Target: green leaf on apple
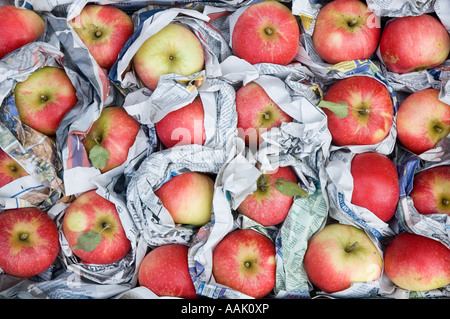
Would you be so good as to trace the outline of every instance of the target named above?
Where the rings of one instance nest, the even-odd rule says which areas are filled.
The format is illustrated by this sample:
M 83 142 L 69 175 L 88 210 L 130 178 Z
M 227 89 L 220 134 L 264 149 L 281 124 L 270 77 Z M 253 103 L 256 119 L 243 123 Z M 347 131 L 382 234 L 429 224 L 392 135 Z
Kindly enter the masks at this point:
M 342 101 L 337 103 L 323 100 L 321 100 L 318 105 L 318 106 L 322 108 L 326 108 L 333 112 L 338 118 L 345 118 L 348 114 L 348 106 L 346 102 Z
M 102 237 L 101 233 L 93 232 L 94 231 L 90 231 L 80 235 L 78 238 L 77 244 L 72 248 L 77 249 L 79 249 L 84 251 L 89 252 L 93 251 L 100 243 L 102 241 Z
M 296 183 L 291 181 L 284 178 L 278 178 L 278 179 L 275 183 L 276 188 L 283 194 L 287 196 L 300 196 L 305 198 L 309 196 L 308 195 L 307 191 L 302 188 L 301 186 Z
M 93 166 L 98 169 L 102 169 L 105 167 L 109 157 L 110 153 L 108 150 L 103 147 L 99 145 L 95 145 L 90 151 L 89 154 L 89 158 Z

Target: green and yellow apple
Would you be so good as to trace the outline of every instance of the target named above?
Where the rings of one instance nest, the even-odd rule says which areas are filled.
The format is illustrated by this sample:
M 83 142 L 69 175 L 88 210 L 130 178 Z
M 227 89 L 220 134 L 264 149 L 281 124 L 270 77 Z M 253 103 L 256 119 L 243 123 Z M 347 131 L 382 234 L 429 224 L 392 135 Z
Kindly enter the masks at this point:
M 175 223 L 192 225 L 197 226 L 202 226 L 211 220 L 213 195 L 214 195 L 214 180 L 208 175 L 204 173 L 194 172 L 187 172 L 173 176 L 155 191 L 155 195 L 160 199 L 164 207 L 167 209 Z
M 155 90 L 161 75 L 173 73 L 186 76 L 199 72 L 203 69 L 204 63 L 204 56 L 203 47 L 200 41 L 192 31 L 187 27 L 177 23 L 170 23 L 155 34 L 149 37 L 141 46 L 135 54 L 132 61 L 135 71 L 141 81 L 151 90 Z

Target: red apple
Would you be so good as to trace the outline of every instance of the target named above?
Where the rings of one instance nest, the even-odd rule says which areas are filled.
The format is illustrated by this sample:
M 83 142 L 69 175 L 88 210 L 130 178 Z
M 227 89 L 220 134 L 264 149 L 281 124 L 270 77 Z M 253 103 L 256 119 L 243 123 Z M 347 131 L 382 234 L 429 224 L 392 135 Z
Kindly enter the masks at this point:
M 0 60 L 9 53 L 25 45 L 34 41 L 45 32 L 45 22 L 37 13 L 32 10 L 23 8 L 18 8 L 13 5 L 0 6 L 0 19 L 2 22 L 0 25 Z
M 297 20 L 288 7 L 281 3 L 276 1 L 264 1 L 249 5 L 245 10 L 238 18 L 234 26 L 232 33 L 232 48 L 235 55 L 240 58 L 252 64 L 261 63 L 271 63 L 285 65 L 293 61 L 298 51 L 300 32 Z
M 444 287 L 450 284 L 450 250 L 439 241 L 423 236 L 411 233 L 403 232 L 396 236 L 387 246 L 384 253 L 384 268 L 386 274 L 394 284 L 403 289 L 414 291 L 426 291 Z
M 391 159 L 382 154 L 374 152 L 358 153 L 353 158 L 351 164 L 351 174 L 353 178 L 353 190 L 351 203 L 368 209 L 380 219 L 385 222 L 389 221 L 395 214 L 400 193 L 398 173 L 395 165 Z
M 122 48 L 134 32 L 134 25 L 132 19 L 123 11 L 113 6 L 105 5 L 88 4 L 82 10 L 78 16 L 72 19 L 69 23 L 85 45 L 100 67 L 109 70 L 116 61 Z
M 409 195 L 412 199 L 416 210 L 421 214 L 445 214 L 450 215 L 450 165 L 440 165 L 442 166 L 437 166 L 426 169 L 415 174 L 413 181 L 413 187 Z
M 269 130 L 274 127 L 279 127 L 283 123 L 291 122 L 294 120 L 286 113 L 272 100 L 261 86 L 255 82 L 250 82 L 237 90 L 235 99 L 237 116 L 238 116 L 237 126 L 239 135 L 245 142 L 247 146 L 258 146 L 262 141 L 261 134 Z
M 204 63 L 204 55 L 202 45 L 197 37 L 189 28 L 177 23 L 170 23 L 145 41 L 135 54 L 132 61 L 136 73 L 145 86 L 155 91 L 160 75 L 172 73 L 187 76 L 199 72 L 203 69 Z
M 328 127 L 331 134 L 333 143 L 340 146 L 347 145 L 371 145 L 379 143 L 386 138 L 390 131 L 393 121 L 393 106 L 390 95 L 385 85 L 373 78 L 366 76 L 355 76 L 339 80 L 332 85 L 325 94 L 324 100 L 335 103 L 346 102 L 348 106 L 348 115 L 344 118 L 340 118 L 334 113 L 328 109 L 324 109 L 328 122 Z
M 213 194 L 214 194 L 214 180 L 205 173 L 193 172 L 186 172 L 172 177 L 155 191 L 155 195 L 160 199 L 164 207 L 167 209 L 175 223 L 192 225 L 197 226 L 202 226 L 211 220 Z
M 381 31 L 379 23 L 379 18 L 372 12 L 368 8 L 366 4 L 358 0 L 340 0 L 330 2 L 322 7 L 316 19 L 312 39 L 317 52 L 324 61 L 334 64 L 344 61 L 363 59 L 369 59 L 377 48 L 380 37 Z
M 0 148 L 0 188 L 19 178 L 29 175 L 23 167 L 14 159 L 7 153 Z
M 158 136 L 162 143 L 168 148 L 170 148 L 176 145 L 181 145 L 196 144 L 203 145 L 206 138 L 204 127 L 204 108 L 200 97 L 196 97 L 193 102 L 177 110 L 170 112 L 162 119 L 155 124 L 155 129 Z
M 427 14 L 417 16 L 409 16 L 399 17 L 388 23 L 382 33 L 379 47 L 382 60 L 388 69 L 392 72 L 401 74 L 416 71 L 430 69 L 440 65 L 446 60 L 450 51 L 450 38 L 448 32 L 439 20 Z
M 40 69 L 32 73 L 25 81 L 17 83 L 14 89 L 15 98 L 15 102 L 20 118 L 23 123 L 44 134 L 50 136 L 54 136 L 59 125 L 66 113 L 76 105 L 78 101 L 75 88 L 64 70 L 58 67 L 49 66 L 45 66 Z
M 269 294 L 275 286 L 276 269 L 275 252 L 275 246 L 269 238 L 254 230 L 250 229 L 237 229 L 226 235 L 217 245 L 213 251 L 213 260 L 212 271 L 215 281 L 220 284 L 255 298 L 261 298 Z
M 368 235 L 362 230 L 354 226 L 336 223 L 327 225 L 309 240 L 307 249 L 304 258 L 304 264 L 307 275 L 310 280 L 316 287 L 325 292 L 332 293 L 344 290 L 350 287 L 352 283 L 365 282 L 371 282 L 376 280 L 381 276 L 383 265 L 383 260 L 377 248 L 373 243 Z
M 125 111 L 123 107 L 111 106 L 103 109 L 98 119 L 92 125 L 83 141 L 83 144 L 88 153 L 92 163 L 97 168 L 103 173 L 121 165 L 125 162 L 128 156 L 129 150 L 134 143 L 140 128 L 139 122 Z
M 284 221 L 293 203 L 293 196 L 288 196 L 279 191 L 276 186 L 276 182 L 281 178 L 296 183 L 298 182 L 296 175 L 290 167 L 286 166 L 287 167 L 280 167 L 273 172 L 264 173 L 257 179 L 257 189 L 252 194 L 247 196 L 237 209 L 238 212 L 250 218 L 264 226 L 274 226 Z
M 103 197 L 97 194 L 95 190 L 90 190 L 82 194 L 73 201 L 67 209 L 63 218 L 63 233 L 74 255 L 80 258 L 83 262 L 93 264 L 108 264 L 116 262 L 125 257 L 131 248 L 131 243 L 127 237 L 115 205 Z
M 195 299 L 198 297 L 192 280 L 190 276 L 188 265 L 188 247 L 180 244 L 166 244 L 152 249 L 144 258 L 139 266 L 138 275 L 138 280 L 140 285 L 146 287 L 159 296 L 166 296 L 183 298 L 188 299 Z
M 450 106 L 439 100 L 439 90 L 430 88 L 415 92 L 408 96 L 400 105 L 398 109 L 396 121 L 397 127 L 397 135 L 399 140 L 403 146 L 412 152 L 420 154 L 435 147 L 438 142 L 450 133 Z
M 31 277 L 37 275 L 46 270 L 53 264 L 56 259 L 59 252 L 59 234 L 56 225 L 50 217 L 44 212 L 36 208 L 20 208 L 16 209 L 7 210 L 0 214 L 0 268 L 7 274 L 18 277 Z

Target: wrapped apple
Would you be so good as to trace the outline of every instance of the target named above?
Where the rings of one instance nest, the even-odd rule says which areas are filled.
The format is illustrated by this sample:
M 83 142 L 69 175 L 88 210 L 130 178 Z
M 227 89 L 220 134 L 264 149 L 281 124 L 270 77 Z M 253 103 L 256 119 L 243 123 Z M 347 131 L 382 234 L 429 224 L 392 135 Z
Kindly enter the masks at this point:
M 136 172 L 131 178 L 127 187 L 126 199 L 128 209 L 132 215 L 136 216 L 137 226 L 140 233 L 149 246 L 158 246 L 169 243 L 175 243 L 189 245 L 193 237 L 200 227 L 210 222 L 214 215 L 212 202 L 215 190 L 215 177 L 225 160 L 225 149 L 215 149 L 195 144 L 191 144 L 167 149 L 155 152 L 146 157 Z
M 108 72 L 117 60 L 120 52 L 134 31 L 134 24 L 130 16 L 120 9 L 111 5 L 87 4 L 82 9 L 77 16 L 71 19 L 69 23 L 85 45 L 90 53 L 101 68 Z M 74 13 L 69 12 L 69 15 Z
M 411 93 L 432 87 L 438 89 L 441 82 L 447 83 L 446 68 L 448 63 L 450 21 L 447 14 L 448 4 L 441 1 L 434 2 L 418 3 L 411 1 L 393 1 L 389 3 L 381 3 L 370 0 L 366 2 L 371 10 L 378 13 L 382 19 L 382 32 L 377 51 L 377 57 L 383 73 L 395 91 Z M 449 102 L 448 94 L 441 86 L 441 100 Z M 421 31 L 415 30 L 418 24 L 422 27 Z M 405 34 L 411 34 L 411 37 L 405 38 Z M 401 40 L 397 37 L 402 33 Z
M 159 81 L 163 81 L 169 88 L 178 82 L 186 86 L 184 95 L 198 86 L 205 77 L 205 73 L 213 76 L 218 68 L 218 63 L 230 54 L 229 47 L 219 32 L 205 23 L 210 18 L 196 10 L 172 8 L 153 12 L 149 9 L 145 8 L 138 11 L 134 14 L 136 30 L 132 38 L 122 51 L 116 64 L 110 72 L 111 79 L 123 89 L 134 91 L 140 88 L 144 92 L 156 90 Z M 172 101 L 177 97 L 172 95 Z M 200 82 L 195 84 L 196 79 Z M 129 69 L 130 64 L 133 68 Z
M 400 103 L 396 120 L 398 141 L 399 146 L 406 148 L 407 150 L 426 159 L 427 153 L 434 153 L 444 141 L 450 135 L 450 105 L 440 100 L 440 89 L 428 88 L 413 93 L 409 95 Z
M 306 272 L 313 285 L 317 287 L 322 292 L 336 296 L 345 296 L 346 294 L 355 298 L 359 296 L 366 297 L 375 295 L 374 290 L 379 289 L 379 280 L 382 274 L 383 268 L 382 252 L 373 242 L 371 238 L 367 235 L 365 231 L 352 225 L 337 223 L 329 223 L 320 230 L 309 240 L 307 249 L 304 258 L 304 263 Z
M 344 150 L 340 150 L 331 153 L 329 162 L 326 167 L 329 178 L 327 188 L 332 209 L 329 215 L 335 220 L 352 223 L 367 231 L 375 239 L 381 250 L 383 239 L 390 239 L 395 234 L 390 224 L 394 217 L 399 199 L 399 180 L 397 167 L 389 156 L 373 151 L 358 153 L 354 153 Z
M 385 266 L 384 267 L 386 275 L 394 282 L 399 289 L 403 290 L 405 297 L 416 294 L 420 295 L 423 293 L 434 296 L 436 298 L 445 296 L 446 290 L 450 284 L 450 249 L 436 239 L 407 232 L 401 232 L 388 244 L 385 250 L 384 257 Z
M 255 3 L 245 6 L 240 7 L 230 18 L 230 28 L 231 45 L 234 55 L 245 60 L 251 64 L 268 63 L 286 65 L 294 61 L 299 47 L 300 31 L 299 25 L 296 18 L 292 13 L 290 7 L 283 3 L 278 1 L 266 1 L 259 3 Z
M 45 188 L 40 181 L 26 170 L 18 160 L 0 148 L 0 165 L 1 169 L 0 178 L 0 207 L 3 209 L 9 209 L 18 208 L 18 206 L 22 206 L 26 207 L 31 206 L 40 207 L 42 203 L 46 201 L 47 197 L 45 192 Z M 17 198 L 16 198 L 18 194 L 21 194 L 19 204 Z
M 331 64 L 335 64 L 346 61 L 368 59 L 375 53 L 380 37 L 381 29 L 380 31 L 379 18 L 367 6 L 364 2 L 357 0 L 347 0 L 343 1 L 331 1 L 320 8 L 314 23 L 314 30 L 312 34 L 312 40 L 315 49 L 320 57 L 326 62 Z
M 28 178 L 21 191 L 17 189 L 19 198 L 23 196 L 29 198 L 23 202 L 7 200 L 9 204 L 13 204 L 18 207 L 28 202 L 42 209 L 46 210 L 65 196 L 63 182 L 58 174 L 62 168 L 62 159 L 57 149 L 56 139 L 58 139 L 56 131 L 62 127 L 61 122 L 67 115 L 82 103 L 77 94 L 81 94 L 81 90 L 77 89 L 81 75 L 76 73 L 71 67 L 73 62 L 69 56 L 65 56 L 60 52 L 61 44 L 53 37 L 47 42 L 36 41 L 28 44 L 9 54 L 13 59 L 0 61 L 0 67 L 3 71 L 1 83 L 2 89 L 1 105 L 2 109 L 2 148 L 22 166 L 32 177 Z M 52 31 L 48 30 L 45 36 L 50 36 Z
M 298 54 L 298 60 L 304 64 L 315 69 L 321 73 L 329 73 L 324 68 L 328 67 L 345 69 L 354 68 L 360 63 L 373 58 L 379 42 L 381 31 L 380 18 L 378 14 L 370 9 L 364 1 L 357 0 L 331 1 L 316 3 L 301 0 L 293 2 L 292 10 L 294 14 L 299 15 L 301 24 L 304 30 L 301 39 L 301 44 Z
M 124 106 L 130 113 L 140 112 L 138 117 L 141 124 L 145 124 L 154 131 L 159 142 L 158 149 L 164 149 L 193 144 L 220 149 L 225 147 L 228 139 L 236 134 L 236 127 L 237 117 L 235 111 L 235 92 L 232 86 L 220 79 L 205 79 L 197 90 L 195 95 L 190 94 L 174 101 L 169 100 L 168 94 L 173 95 L 173 89 L 166 92 L 155 91 L 149 99 L 133 104 L 128 104 L 134 100 L 127 97 Z
M 36 12 L 29 9 L 16 7 L 11 4 L 9 5 L 2 5 L 0 8 L 0 17 L 4 22 L 1 27 L 0 34 L 0 60 L 8 54 L 21 47 L 36 40 L 44 33 L 45 27 L 45 20 Z
M 158 297 L 168 297 L 190 299 L 195 299 L 199 297 L 197 294 L 190 275 L 188 265 L 188 246 L 180 244 L 165 244 L 150 250 L 140 264 L 138 275 L 138 286 L 147 288 Z M 171 268 L 166 266 L 171 264 Z
M 368 71 L 356 72 L 323 86 L 324 96 L 318 106 L 323 108 L 328 120 L 328 128 L 332 136 L 332 142 L 331 151 L 346 148 L 355 153 L 370 151 L 375 151 L 388 155 L 395 149 L 397 135 L 396 122 L 396 116 L 398 105 L 397 96 L 381 73 L 371 61 L 372 68 Z
M 448 209 L 447 205 L 448 189 L 448 167 L 450 163 L 450 159 L 447 150 L 439 160 L 429 161 L 423 160 L 419 157 L 408 152 L 403 152 L 398 158 L 400 189 L 400 196 L 398 208 L 396 214 L 398 221 L 398 227 L 419 235 L 436 239 L 446 246 L 450 248 L 450 239 L 446 227 L 448 220 Z M 448 147 L 448 143 L 443 145 Z
M 381 59 L 388 70 L 393 73 L 402 74 L 406 73 L 432 69 L 442 64 L 448 57 L 450 50 L 450 35 L 442 23 L 436 18 L 426 13 L 416 16 L 404 16 L 395 18 L 387 22 L 381 36 L 379 47 Z M 399 41 L 398 34 L 404 34 L 406 37 Z M 423 52 L 426 47 L 426 53 Z

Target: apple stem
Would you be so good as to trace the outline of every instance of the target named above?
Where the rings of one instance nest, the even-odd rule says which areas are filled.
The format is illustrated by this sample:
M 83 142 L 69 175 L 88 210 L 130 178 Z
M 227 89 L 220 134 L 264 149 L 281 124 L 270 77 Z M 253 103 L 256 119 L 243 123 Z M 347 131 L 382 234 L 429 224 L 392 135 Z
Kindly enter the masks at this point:
M 450 201 L 447 199 L 443 199 L 442 202 L 443 205 L 446 206 L 450 204 Z
M 353 19 L 347 23 L 349 27 L 354 27 L 352 26 L 356 25 L 357 21 L 356 17 L 355 19 Z
M 245 266 L 246 268 L 250 268 L 251 264 L 250 262 L 245 262 Z
M 102 34 L 102 32 L 100 31 L 96 31 L 95 34 L 95 35 L 98 39 Z
M 351 245 L 345 248 L 345 252 L 349 253 L 353 251 L 357 246 L 358 248 L 359 243 L 357 241 L 355 242 Z
M 41 102 L 43 103 L 48 101 L 48 97 L 45 95 L 43 94 L 39 97 L 41 98 Z
M 371 112 L 367 109 L 363 108 L 364 109 L 360 109 L 358 110 L 359 114 L 364 115 L 368 114 Z
M 266 27 L 265 30 L 264 30 L 267 35 L 272 35 L 273 33 L 273 32 L 272 28 L 268 27 Z
M 28 234 L 26 233 L 21 233 L 19 237 L 19 238 L 21 241 L 25 241 L 28 237 Z
M 100 234 L 105 230 L 111 228 L 111 225 L 108 223 L 102 223 L 102 225 L 103 229 L 98 233 Z
M 268 178 L 266 174 L 263 174 L 258 178 L 257 183 L 257 189 L 262 192 L 265 193 L 267 191 L 268 185 L 267 187 Z
M 440 126 L 436 125 L 435 124 L 434 129 L 437 133 L 441 133 L 442 132 L 442 128 Z

